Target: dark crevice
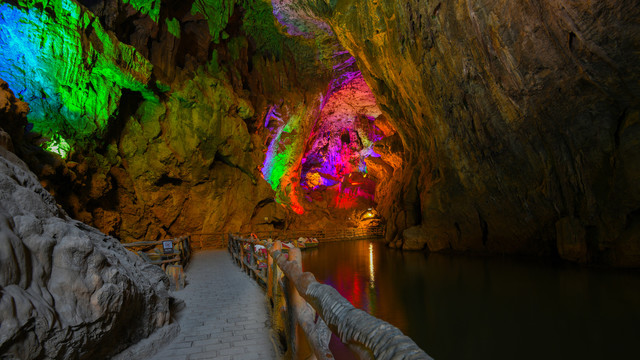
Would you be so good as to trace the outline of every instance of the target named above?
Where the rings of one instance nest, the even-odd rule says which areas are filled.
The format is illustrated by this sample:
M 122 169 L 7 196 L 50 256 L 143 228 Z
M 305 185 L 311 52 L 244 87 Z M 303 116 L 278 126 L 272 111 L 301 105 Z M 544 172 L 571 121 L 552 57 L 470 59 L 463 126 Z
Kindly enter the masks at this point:
M 159 179 L 154 182 L 154 185 L 160 187 L 170 184 L 176 186 L 182 185 L 183 181 L 181 179 L 168 176 L 167 174 L 163 174 Z
M 640 223 L 640 208 L 639 208 L 627 214 L 625 228 L 628 229 L 632 227 L 636 224 Z
M 276 201 L 272 198 L 266 198 L 262 200 L 258 202 L 258 203 L 254 208 L 251 218 L 254 218 L 259 210 L 265 206 Z
M 576 37 L 575 33 L 571 32 L 570 31 L 568 38 L 568 45 L 570 50 L 573 50 L 574 42 Z
M 614 135 L 615 145 L 616 149 L 619 148 L 620 144 L 620 134 L 621 130 L 623 127 L 627 113 L 627 109 L 624 109 L 620 116 L 618 117 L 616 129 Z
M 585 237 L 587 252 L 587 262 L 594 262 L 598 263 L 603 261 L 602 257 L 601 259 L 602 253 L 598 250 L 598 246 L 600 238 L 598 228 L 597 226 L 585 226 Z
M 135 114 L 144 99 L 140 92 L 134 91 L 127 89 L 122 89 L 122 93 L 117 113 L 115 117 L 109 120 L 102 142 L 102 148 L 98 149 L 100 153 L 106 151 L 106 146 L 113 142 L 117 142 L 118 141 L 127 121 Z
M 442 3 L 438 3 L 434 9 L 431 16 L 436 17 L 441 7 Z
M 285 228 L 285 224 L 286 224 L 285 220 L 279 220 L 269 223 L 275 228 L 273 229 L 284 230 Z
M 224 163 L 225 164 L 232 167 L 238 167 L 230 161 L 228 156 L 223 155 L 218 152 L 216 152 L 215 157 L 215 161 Z
M 256 208 L 261 208 L 270 203 L 276 202 L 275 201 L 275 199 L 271 198 L 267 198 L 262 200 L 256 205 Z

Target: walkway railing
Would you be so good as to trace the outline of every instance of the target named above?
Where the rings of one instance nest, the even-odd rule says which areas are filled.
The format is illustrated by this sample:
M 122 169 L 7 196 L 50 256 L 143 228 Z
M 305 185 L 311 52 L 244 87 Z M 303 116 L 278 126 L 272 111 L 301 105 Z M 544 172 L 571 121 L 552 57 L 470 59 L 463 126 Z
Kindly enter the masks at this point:
M 263 239 L 271 238 L 286 241 L 292 241 L 301 237 L 310 237 L 315 238 L 322 242 L 336 241 L 348 239 L 353 239 L 376 238 L 384 236 L 384 227 L 374 227 L 372 228 L 357 228 L 324 230 L 280 230 L 268 231 L 246 232 L 238 232 L 234 234 L 239 237 L 247 238 L 254 234 Z M 227 247 L 227 232 L 213 232 L 211 233 L 190 233 L 192 250 L 198 250 L 214 248 L 223 248 Z
M 135 253 L 148 263 L 160 266 L 169 277 L 171 289 L 179 290 L 185 287 L 185 279 L 184 268 L 191 256 L 190 236 L 182 236 L 176 238 L 157 241 L 143 241 L 121 244 L 126 248 Z
M 287 340 L 280 344 L 285 358 L 290 359 L 332 359 L 333 355 L 328 346 L 332 331 L 336 335 L 361 359 L 432 359 L 428 355 L 398 329 L 388 323 L 376 318 L 361 310 L 356 308 L 330 286 L 317 282 L 312 273 L 302 271 L 300 249 L 294 248 L 284 252 L 280 241 L 268 245 L 268 250 L 256 239 L 251 239 L 229 234 L 228 239 L 229 251 L 242 269 L 263 282 L 270 305 L 274 328 L 279 338 Z

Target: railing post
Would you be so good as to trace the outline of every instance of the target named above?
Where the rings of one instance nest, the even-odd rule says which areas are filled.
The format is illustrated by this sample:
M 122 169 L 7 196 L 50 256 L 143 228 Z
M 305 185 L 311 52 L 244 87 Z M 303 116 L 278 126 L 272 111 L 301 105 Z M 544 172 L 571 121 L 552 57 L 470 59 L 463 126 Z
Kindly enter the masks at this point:
M 273 288 L 272 290 L 273 278 L 272 280 L 273 271 L 272 267 L 274 262 L 270 252 L 271 249 L 268 249 L 267 254 L 267 276 L 266 274 L 267 282 L 266 286 L 267 288 L 267 296 L 270 302 L 270 306 L 273 307 Z
M 329 344 L 331 332 L 321 318 L 316 323 L 316 313 L 306 301 L 299 293 L 292 279 L 287 278 L 290 309 L 290 313 L 292 318 L 290 332 L 293 349 L 293 359 L 329 359 L 333 358 L 328 346 Z M 289 261 L 295 262 L 301 270 L 301 249 L 294 248 L 289 250 Z
M 255 279 L 257 276 L 256 272 L 257 268 L 256 263 L 257 265 L 255 250 L 255 245 L 252 241 L 250 244 L 249 242 L 250 255 L 249 266 L 250 276 Z
M 244 245 L 239 242 L 238 242 L 240 253 L 240 259 L 239 257 L 240 264 L 242 271 L 245 271 L 244 253 Z
M 276 297 L 277 293 L 278 281 L 281 276 L 281 273 L 279 268 L 271 255 L 271 251 L 282 251 L 282 246 L 280 241 L 276 241 L 268 252 L 268 267 L 269 271 L 267 287 L 267 292 L 270 299 L 272 299 L 272 302 L 275 303 L 274 297 Z

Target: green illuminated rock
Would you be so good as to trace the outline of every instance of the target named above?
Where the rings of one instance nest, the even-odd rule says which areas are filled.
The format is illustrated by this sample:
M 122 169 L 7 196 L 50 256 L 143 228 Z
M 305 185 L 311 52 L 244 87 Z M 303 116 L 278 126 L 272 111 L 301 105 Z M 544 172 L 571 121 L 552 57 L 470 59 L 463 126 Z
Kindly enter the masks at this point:
M 116 113 L 123 88 L 139 92 L 147 99 L 156 98 L 146 85 L 151 74 L 152 65 L 132 47 L 120 42 L 113 33 L 106 32 L 96 17 L 72 0 L 55 1 L 19 1 L 17 6 L 3 4 L 0 19 L 0 45 L 3 50 L 0 54 L 0 77 L 9 83 L 10 88 L 29 104 L 31 110 L 27 118 L 34 124 L 34 129 L 54 139 L 51 149 L 62 148 L 61 143 L 86 144 L 89 139 L 101 136 L 110 119 Z
M 147 14 L 153 21 L 157 22 L 159 17 L 160 10 L 161 4 L 161 0 L 121 0 L 125 3 L 129 3 L 137 10 L 144 14 Z
M 165 21 L 168 28 L 168 31 L 177 38 L 180 38 L 180 22 L 175 18 L 169 19 L 168 17 Z
M 238 229 L 248 221 L 256 203 L 273 195 L 269 187 L 262 179 L 257 181 L 259 175 L 256 166 L 258 139 L 250 135 L 241 115 L 251 114 L 253 110 L 247 101 L 237 96 L 225 80 L 200 71 L 195 77 L 174 90 L 168 100 L 163 103 L 148 101 L 142 104 L 137 113 L 127 121 L 120 138 L 119 151 L 123 160 L 123 176 L 135 192 L 118 191 L 121 227 L 119 234 L 123 239 L 153 239 L 168 233 L 213 232 L 225 229 Z M 112 171 L 108 180 L 124 186 L 122 178 L 113 176 L 116 172 Z
M 206 18 L 209 26 L 209 31 L 215 43 L 219 43 L 221 34 L 227 25 L 230 17 L 232 16 L 237 0 L 195 0 L 192 5 L 191 14 L 201 13 Z

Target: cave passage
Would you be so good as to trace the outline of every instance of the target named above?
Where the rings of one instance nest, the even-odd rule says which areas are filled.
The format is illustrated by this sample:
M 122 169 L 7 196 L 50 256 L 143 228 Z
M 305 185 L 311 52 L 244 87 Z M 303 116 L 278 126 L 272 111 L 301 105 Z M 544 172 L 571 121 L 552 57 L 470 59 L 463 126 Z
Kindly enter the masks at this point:
M 108 357 L 172 322 L 174 314 L 164 276 L 118 243 L 155 242 L 188 235 L 198 239 L 199 249 L 223 247 L 230 233 L 259 234 L 294 240 L 294 234 L 376 234 L 381 242 L 316 243 L 305 254 L 304 265 L 322 281 L 337 287 L 348 300 L 403 329 L 436 359 L 640 358 L 637 344 L 640 302 L 640 273 L 640 243 L 640 2 L 625 0 L 574 1 L 274 0 L 13 0 L 0 2 L 0 320 L 0 358 L 65 358 Z
M 264 126 L 271 134 L 270 141 L 262 169 L 263 176 L 275 189 L 283 182 L 293 183 L 286 195 L 293 209 L 299 214 L 304 214 L 306 208 L 312 207 L 314 202 L 326 204 L 328 208 L 359 211 L 376 206 L 375 198 L 377 179 L 369 173 L 366 160 L 370 157 L 377 158 L 381 156 L 374 151 L 374 144 L 386 136 L 376 125 L 376 119 L 382 115 L 376 103 L 375 96 L 355 66 L 353 57 L 346 60 L 352 71 L 344 72 L 330 82 L 312 129 L 304 141 L 303 154 L 296 153 L 292 148 L 292 138 L 302 136 L 301 131 L 294 125 L 294 120 L 284 118 L 276 105 L 270 105 L 264 120 Z M 300 158 L 299 163 L 291 158 Z

